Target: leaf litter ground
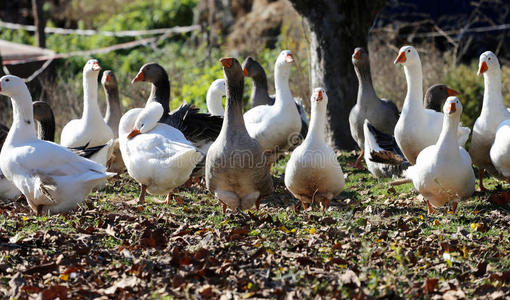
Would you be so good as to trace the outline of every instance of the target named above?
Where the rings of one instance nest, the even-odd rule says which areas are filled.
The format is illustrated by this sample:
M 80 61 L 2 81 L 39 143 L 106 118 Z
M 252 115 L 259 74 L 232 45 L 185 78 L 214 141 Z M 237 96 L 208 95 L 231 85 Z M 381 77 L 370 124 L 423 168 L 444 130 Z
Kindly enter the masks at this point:
M 313 211 L 295 210 L 297 202 L 286 190 L 282 179 L 287 156 L 273 167 L 275 193 L 263 202 L 260 210 L 222 215 L 220 206 L 201 184 L 178 189 L 175 195 L 184 200 L 185 205 L 162 205 L 149 202 L 143 206 L 126 204 L 137 197 L 138 187 L 126 174 L 116 181 L 108 183 L 105 191 L 92 193 L 89 198 L 79 209 L 64 215 L 35 217 L 23 201 L 5 202 L 0 203 L 0 295 L 21 299 L 38 296 L 42 299 L 91 298 L 283 298 L 414 298 L 461 299 L 465 298 L 502 299 L 510 297 L 510 222 L 508 198 L 489 196 L 509 187 L 487 179 L 491 193 L 477 193 L 469 200 L 460 203 L 456 215 L 443 210 L 428 217 L 425 204 L 409 184 L 389 189 L 388 180 L 375 180 L 367 172 L 345 167 L 356 158 L 354 153 L 341 153 L 339 159 L 348 177 L 346 189 L 323 215 L 316 205 Z

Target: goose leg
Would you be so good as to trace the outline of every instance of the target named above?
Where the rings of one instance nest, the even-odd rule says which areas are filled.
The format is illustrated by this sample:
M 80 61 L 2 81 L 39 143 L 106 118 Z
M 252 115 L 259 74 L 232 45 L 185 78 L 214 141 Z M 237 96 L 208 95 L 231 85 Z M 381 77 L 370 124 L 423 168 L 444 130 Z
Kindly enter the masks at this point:
M 481 192 L 485 192 L 488 190 L 484 187 L 483 182 L 484 169 L 480 168 L 479 167 L 478 173 L 479 177 L 479 182 L 480 190 Z
M 452 204 L 451 208 L 453 213 L 455 214 L 457 207 L 458 203 L 457 201 L 453 201 Z
M 140 194 L 138 198 L 138 202 L 139 204 L 143 204 L 145 203 L 146 187 L 147 189 L 146 185 L 142 184 L 140 185 L 141 189 Z
M 256 207 L 257 212 L 258 211 L 260 207 L 260 199 L 261 198 L 257 199 L 255 203 Z
M 361 151 L 354 164 L 351 164 L 352 167 L 359 169 L 363 169 L 362 160 L 364 156 L 364 149 L 361 149 Z
M 220 201 L 222 205 L 222 212 L 224 216 L 225 214 L 227 209 L 227 205 L 224 203 Z
M 429 200 L 428 199 L 426 200 L 428 208 L 428 213 L 429 215 L 434 213 L 435 211 L 431 204 Z

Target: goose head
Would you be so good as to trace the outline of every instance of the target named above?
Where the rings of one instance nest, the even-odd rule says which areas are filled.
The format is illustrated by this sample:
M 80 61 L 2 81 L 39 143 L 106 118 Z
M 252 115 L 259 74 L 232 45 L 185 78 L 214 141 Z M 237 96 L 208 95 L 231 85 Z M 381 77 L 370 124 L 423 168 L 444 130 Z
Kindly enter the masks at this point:
M 101 81 L 102 85 L 106 88 L 113 88 L 117 86 L 117 80 L 115 75 L 113 71 L 111 70 L 105 70 L 103 73 Z
M 357 49 L 356 47 L 352 56 L 352 62 L 354 66 L 359 67 L 369 65 L 369 59 L 368 54 L 363 48 L 359 47 Z
M 462 113 L 463 107 L 461 103 L 457 97 L 453 96 L 449 97 L 448 97 L 444 105 L 443 106 L 443 112 L 448 118 L 452 118 L 453 117 L 459 119 Z
M 98 62 L 98 60 L 94 59 L 89 59 L 85 65 L 83 71 L 83 73 L 84 77 L 88 77 L 95 76 L 96 79 L 98 75 L 101 68 Z
M 289 50 L 285 50 L 281 51 L 276 61 L 276 66 L 289 66 L 290 69 L 290 64 L 294 63 L 294 58 L 292 52 Z
M 497 57 L 494 53 L 490 51 L 486 51 L 480 55 L 479 62 L 479 66 L 478 73 L 477 73 L 479 76 L 483 74 L 492 74 L 499 71 L 500 70 L 500 66 L 499 61 Z
M 435 84 L 427 90 L 427 94 L 430 94 L 430 98 L 431 97 L 435 99 L 445 99 L 450 96 L 454 96 L 459 95 L 459 92 L 455 90 L 448 88 L 446 85 L 442 84 Z
M 143 81 L 147 81 L 153 83 L 157 82 L 163 79 L 164 80 L 168 81 L 168 76 L 166 72 L 162 66 L 156 63 L 148 63 L 144 65 L 140 68 L 140 69 L 136 76 L 135 76 L 131 82 L 132 84 L 136 82 Z
M 36 101 L 34 102 L 33 103 L 33 107 L 34 119 L 40 122 L 43 122 L 49 120 L 54 119 L 54 115 L 52 110 L 50 106 L 47 102 L 41 101 Z
M 208 90 L 208 94 L 210 93 L 214 93 L 215 95 L 224 96 L 225 96 L 226 92 L 226 88 L 225 81 L 224 79 L 216 79 L 216 80 L 212 82 Z
M 210 86 L 207 91 L 206 98 L 206 103 L 208 110 L 212 115 L 216 115 L 223 116 L 224 114 L 224 110 L 222 100 L 223 97 L 226 96 L 226 88 L 225 79 L 221 78 L 223 79 L 218 79 L 214 81 Z
M 157 102 L 152 102 L 147 104 L 145 108 L 139 114 L 131 131 L 126 138 L 131 139 L 140 134 L 146 133 L 150 131 L 157 126 L 158 122 L 163 114 L 164 110 L 161 104 Z
M 26 85 L 22 79 L 16 76 L 12 75 L 6 75 L 0 78 L 0 94 L 3 95 L 13 98 L 15 98 L 15 95 L 19 93 L 21 91 L 23 91 L 27 89 Z
M 226 83 L 230 86 L 232 86 L 232 84 L 243 84 L 244 82 L 244 73 L 242 69 L 240 64 L 236 58 L 227 57 L 225 58 L 220 59 L 220 61 L 223 67 L 224 74 L 226 81 Z
M 320 88 L 315 88 L 313 93 L 312 94 L 311 100 L 312 106 L 327 106 L 328 101 L 328 97 L 325 90 L 323 88 L 319 87 Z
M 249 56 L 243 61 L 242 66 L 244 74 L 247 77 L 255 77 L 263 75 L 265 75 L 262 66 L 255 60 L 251 57 Z
M 420 63 L 420 60 L 418 52 L 413 46 L 403 46 L 399 51 L 399 53 L 397 57 L 394 62 L 394 64 L 401 64 L 405 66 L 415 65 L 416 64 Z

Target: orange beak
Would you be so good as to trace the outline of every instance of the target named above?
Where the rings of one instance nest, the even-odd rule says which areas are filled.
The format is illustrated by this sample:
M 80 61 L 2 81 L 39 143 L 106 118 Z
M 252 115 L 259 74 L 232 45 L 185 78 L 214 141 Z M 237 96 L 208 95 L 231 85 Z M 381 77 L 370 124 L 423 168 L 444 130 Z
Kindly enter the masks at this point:
M 285 59 L 287 63 L 291 63 L 294 62 L 294 58 L 293 58 L 292 54 L 287 54 Z
M 140 134 L 140 131 L 138 129 L 134 129 L 128 134 L 127 138 L 130 139 L 131 139 L 136 136 Z
M 106 82 L 110 82 L 111 78 L 110 74 L 107 74 L 106 77 Z
M 395 59 L 394 64 L 403 63 L 407 61 L 407 59 L 405 53 L 406 52 L 403 52 L 399 53 L 398 57 Z
M 322 101 L 323 100 L 323 96 L 322 91 L 318 91 L 317 94 L 317 101 Z
M 224 67 L 228 69 L 232 67 L 233 62 L 232 58 L 222 58 L 220 61 L 223 66 Z
M 101 70 L 101 68 L 97 62 L 94 62 L 92 65 L 92 69 L 93 71 L 97 71 Z
M 452 114 L 452 113 L 456 112 L 456 107 L 455 103 L 450 103 L 450 107 L 448 109 L 447 107 L 447 112 L 448 114 Z
M 243 71 L 244 75 L 248 77 L 249 75 L 248 76 L 248 72 L 247 68 L 243 68 Z
M 449 88 L 447 88 L 447 92 L 448 96 L 455 96 L 461 94 L 457 91 Z
M 356 50 L 353 55 L 353 57 L 355 60 L 359 60 L 361 57 L 361 51 L 357 50 Z
M 144 74 L 143 72 L 139 72 L 136 76 L 131 82 L 133 85 L 136 82 L 140 81 L 144 81 L 145 80 L 144 78 Z
M 479 76 L 484 73 L 488 70 L 488 67 L 485 61 L 483 61 L 480 65 L 479 69 L 477 75 L 478 73 L 478 77 Z

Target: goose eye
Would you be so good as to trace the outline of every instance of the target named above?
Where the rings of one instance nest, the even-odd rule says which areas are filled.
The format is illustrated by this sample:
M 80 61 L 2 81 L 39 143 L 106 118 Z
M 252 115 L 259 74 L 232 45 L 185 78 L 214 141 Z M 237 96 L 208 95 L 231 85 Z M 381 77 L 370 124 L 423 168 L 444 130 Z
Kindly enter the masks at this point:
M 409 53 L 412 51 L 409 49 L 406 51 Z
M 4 81 L 8 82 L 11 80 L 7 79 Z

